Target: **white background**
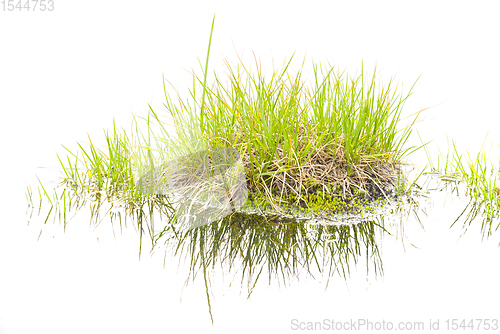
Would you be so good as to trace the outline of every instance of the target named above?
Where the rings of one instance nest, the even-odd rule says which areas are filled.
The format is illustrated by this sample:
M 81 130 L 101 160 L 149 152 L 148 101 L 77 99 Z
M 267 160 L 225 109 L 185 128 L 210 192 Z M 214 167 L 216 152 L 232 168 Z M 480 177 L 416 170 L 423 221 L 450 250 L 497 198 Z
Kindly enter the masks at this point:
M 136 236 L 131 228 L 121 237 L 99 241 L 85 219 L 71 222 L 66 235 L 44 234 L 37 243 L 39 229 L 26 226 L 24 190 L 40 167 L 57 167 L 56 152 L 63 153 L 62 145 L 73 147 L 77 141 L 88 142 L 87 135 L 102 144 L 102 130 L 111 128 L 114 117 L 118 126 L 130 126 L 133 114 L 146 114 L 149 104 L 161 110 L 163 75 L 182 92 L 189 86 L 191 69 L 199 71 L 198 58 L 204 62 L 213 14 L 217 14 L 209 66 L 222 74 L 224 58 L 236 63 L 238 55 L 250 60 L 254 51 L 264 65 L 280 64 L 295 52 L 297 68 L 302 59 L 328 62 L 351 73 L 359 72 L 362 59 L 367 69 L 376 65 L 384 79 L 393 77 L 407 89 L 421 75 L 414 92 L 404 109 L 407 115 L 427 107 L 417 128 L 425 141 L 433 140 L 445 151 L 447 137 L 457 141 L 461 150 L 476 152 L 489 132 L 488 141 L 495 143 L 491 155 L 498 156 L 500 135 L 497 129 L 500 67 L 498 3 L 494 1 L 461 2 L 457 1 L 159 1 L 90 1 L 54 0 L 54 11 L 0 11 L 0 132 L 2 185 L 0 203 L 0 333 L 166 333 L 210 331 L 219 332 L 287 332 L 292 318 L 317 322 L 325 318 L 352 319 L 366 316 L 373 321 L 425 321 L 451 318 L 498 317 L 499 248 L 492 240 L 482 242 L 476 230 L 457 241 L 459 230 L 448 230 L 454 214 L 435 205 L 425 222 L 426 232 L 416 228 L 411 239 L 420 249 L 388 241 L 384 251 L 385 279 L 365 282 L 362 268 L 346 284 L 339 280 L 326 291 L 313 281 L 296 283 L 289 288 L 264 287 L 248 301 L 234 289 L 218 294 L 214 305 L 215 327 L 209 323 L 203 286 L 196 284 L 181 291 L 184 277 L 145 256 L 138 262 Z

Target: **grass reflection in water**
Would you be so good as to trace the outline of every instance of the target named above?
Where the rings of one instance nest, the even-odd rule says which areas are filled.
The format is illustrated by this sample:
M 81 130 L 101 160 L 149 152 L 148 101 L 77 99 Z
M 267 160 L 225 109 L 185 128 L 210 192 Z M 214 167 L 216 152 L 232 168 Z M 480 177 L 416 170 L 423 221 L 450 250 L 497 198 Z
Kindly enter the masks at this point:
M 388 233 L 384 227 L 384 216 L 356 224 L 346 224 L 340 225 L 312 223 L 278 216 L 265 216 L 235 212 L 221 220 L 199 227 L 188 229 L 178 224 L 170 224 L 155 238 L 163 240 L 166 247 L 165 256 L 170 256 L 170 252 L 176 256 L 189 262 L 189 276 L 187 281 L 198 279 L 201 274 L 205 283 L 209 310 L 211 316 L 210 291 L 210 282 L 217 281 L 210 276 L 220 275 L 219 270 L 224 274 L 241 278 L 241 287 L 247 286 L 247 296 L 250 297 L 259 280 L 267 280 L 269 284 L 286 285 L 296 278 L 305 276 L 326 278 L 326 288 L 330 278 L 337 275 L 345 279 L 350 275 L 352 265 L 366 262 L 366 273 L 383 274 L 382 262 L 379 251 L 378 241 L 383 233 Z

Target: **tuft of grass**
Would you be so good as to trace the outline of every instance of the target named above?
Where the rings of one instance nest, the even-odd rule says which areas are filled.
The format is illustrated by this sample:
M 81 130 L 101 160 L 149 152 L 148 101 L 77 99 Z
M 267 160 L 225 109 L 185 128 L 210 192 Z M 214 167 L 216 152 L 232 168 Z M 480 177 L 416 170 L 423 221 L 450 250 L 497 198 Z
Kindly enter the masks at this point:
M 137 182 L 147 173 L 153 173 L 166 162 L 198 152 L 218 147 L 231 148 L 238 152 L 245 172 L 247 186 L 252 198 L 265 198 L 275 211 L 282 212 L 292 205 L 312 211 L 322 210 L 322 206 L 331 206 L 334 212 L 367 206 L 367 201 L 393 196 L 406 191 L 401 170 L 402 159 L 413 149 L 405 147 L 419 113 L 412 114 L 406 126 L 401 124 L 403 106 L 412 93 L 413 85 L 406 95 L 391 81 L 385 86 L 380 83 L 376 68 L 370 75 L 365 72 L 363 66 L 359 75 L 351 76 L 328 65 L 312 63 L 312 80 L 304 80 L 304 62 L 298 71 L 291 73 L 292 57 L 284 62 L 282 66 L 268 74 L 263 72 L 261 64 L 256 59 L 254 69 L 240 61 L 235 66 L 226 61 L 226 79 L 215 73 L 213 83 L 208 84 L 208 62 L 214 24 L 213 20 L 206 60 L 201 77 L 193 73 L 193 84 L 186 99 L 178 93 L 169 94 L 165 78 L 163 84 L 165 95 L 164 112 L 160 113 L 149 106 L 149 114 L 140 120 L 134 119 L 131 132 L 114 128 L 111 132 L 105 131 L 106 148 L 98 148 L 89 137 L 89 145 L 79 144 L 79 150 L 69 151 L 67 157 L 59 158 L 63 172 L 63 192 L 52 201 L 43 187 L 44 194 L 65 222 L 69 211 L 89 205 L 95 225 L 99 223 L 99 212 L 106 210 L 114 215 L 116 207 L 122 208 L 127 216 L 135 217 L 141 235 L 149 231 L 151 239 L 155 240 L 152 215 L 156 210 L 174 220 L 177 213 L 168 194 L 138 191 Z M 173 133 L 165 119 L 171 120 L 174 126 Z
M 212 147 L 232 147 L 241 155 L 251 197 L 264 198 L 278 212 L 283 211 L 291 205 L 311 211 L 321 211 L 323 206 L 332 206 L 334 212 L 364 207 L 369 200 L 388 197 L 404 190 L 398 187 L 402 177 L 400 167 L 403 158 L 411 151 L 404 146 L 419 113 L 415 113 L 407 126 L 400 126 L 402 108 L 410 93 L 402 95 L 390 84 L 382 88 L 377 83 L 376 70 L 368 78 L 363 71 L 359 76 L 352 77 L 320 64 L 313 64 L 314 80 L 309 87 L 302 78 L 302 69 L 296 74 L 287 73 L 291 59 L 267 78 L 262 72 L 259 63 L 255 72 L 241 63 L 234 67 L 227 64 L 228 80 L 225 85 L 217 74 L 211 87 L 205 84 L 206 70 L 202 79 L 193 75 L 194 84 L 188 99 L 169 95 L 164 81 L 166 114 L 161 114 L 149 106 L 149 115 L 141 120 L 134 119 L 132 134 L 116 128 L 103 132 L 107 144 L 104 149 L 96 147 L 90 137 L 88 146 L 80 144 L 77 152 L 68 151 L 68 157 L 59 157 L 63 173 L 63 204 L 59 206 L 80 208 L 88 202 L 96 224 L 99 220 L 99 211 L 107 204 L 111 212 L 116 205 L 123 208 L 128 215 L 142 216 L 156 210 L 170 216 L 175 214 L 167 194 L 144 193 L 138 190 L 136 182 L 141 176 L 167 161 Z M 174 125 L 174 133 L 165 125 L 164 116 L 170 117 Z M 138 224 L 141 233 L 155 229 Z M 197 91 L 204 91 L 200 101 Z M 45 195 L 50 199 L 42 185 Z
M 419 113 L 415 113 L 407 126 L 400 125 L 402 108 L 413 87 L 408 94 L 401 94 L 391 81 L 385 86 L 378 85 L 376 69 L 369 77 L 362 71 L 360 75 L 351 77 L 344 73 L 335 72 L 333 67 L 313 64 L 314 79 L 310 85 L 302 78 L 303 67 L 296 73 L 287 72 L 293 57 L 267 76 L 262 72 L 260 63 L 256 60 L 254 71 L 240 60 L 236 66 L 227 63 L 226 83 L 217 73 L 211 86 L 205 84 L 206 77 L 200 78 L 193 74 L 193 82 L 198 83 L 203 91 L 202 101 L 197 100 L 195 87 L 190 92 L 190 98 L 183 100 L 179 93 L 174 97 L 170 96 L 165 88 L 165 109 L 174 122 L 176 132 L 173 136 L 165 130 L 161 139 L 171 146 L 183 147 L 187 145 L 207 147 L 233 147 L 242 155 L 249 188 L 252 193 L 266 196 L 276 209 L 293 197 L 297 205 L 307 203 L 307 195 L 332 188 L 343 198 L 359 196 L 367 198 L 387 197 L 396 190 L 402 159 L 411 151 L 405 145 Z M 161 122 L 161 114 L 151 109 L 152 117 Z
M 489 236 L 500 227 L 500 161 L 496 164 L 489 159 L 483 144 L 477 155 L 471 155 L 468 151 L 465 155 L 460 152 L 454 141 L 452 141 L 451 150 L 449 148 L 446 154 L 440 153 L 437 161 L 437 165 L 434 165 L 429 155 L 428 157 L 431 170 L 438 174 L 441 180 L 448 183 L 463 184 L 466 190 L 466 194 L 470 199 L 469 203 L 453 224 L 457 223 L 460 218 L 464 218 L 464 227 L 471 224 L 471 222 L 477 218 L 481 220 L 481 228 L 484 236 Z

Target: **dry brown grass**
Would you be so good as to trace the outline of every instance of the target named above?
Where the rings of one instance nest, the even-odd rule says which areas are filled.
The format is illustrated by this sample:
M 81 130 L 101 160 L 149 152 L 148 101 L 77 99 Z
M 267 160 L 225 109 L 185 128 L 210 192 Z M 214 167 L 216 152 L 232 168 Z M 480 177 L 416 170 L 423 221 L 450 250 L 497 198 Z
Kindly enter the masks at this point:
M 278 144 L 275 157 L 267 167 L 267 171 L 275 172 L 265 175 L 261 175 L 257 178 L 248 180 L 248 187 L 252 193 L 264 192 L 271 203 L 281 199 L 295 198 L 295 204 L 305 204 L 307 195 L 318 191 L 329 192 L 333 190 L 334 194 L 344 198 L 361 197 L 368 200 L 389 196 L 395 188 L 399 169 L 398 165 L 385 157 L 384 159 L 370 158 L 361 159 L 357 164 L 349 163 L 344 153 L 343 136 L 336 142 L 332 141 L 322 145 L 310 145 L 311 148 L 308 153 L 308 159 L 302 164 L 296 159 L 290 159 L 290 154 L 284 151 L 281 143 Z M 254 161 L 262 159 L 251 145 L 240 141 L 239 145 L 251 147 L 250 152 L 246 149 L 242 155 L 243 164 L 246 169 L 250 170 L 252 161 L 250 154 L 254 155 Z M 319 140 L 317 134 L 307 132 L 300 126 L 299 135 L 299 148 L 306 149 L 306 143 Z M 257 174 L 261 173 L 257 169 Z

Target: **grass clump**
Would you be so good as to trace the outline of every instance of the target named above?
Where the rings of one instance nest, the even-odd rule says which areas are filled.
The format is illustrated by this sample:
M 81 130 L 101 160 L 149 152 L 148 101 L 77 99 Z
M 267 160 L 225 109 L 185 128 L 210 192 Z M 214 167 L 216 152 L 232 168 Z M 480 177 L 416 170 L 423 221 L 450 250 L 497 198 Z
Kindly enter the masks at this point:
M 174 103 L 174 98 L 166 93 L 165 108 L 174 121 L 177 134 L 170 137 L 170 143 L 202 142 L 205 147 L 233 147 L 241 154 L 250 194 L 264 196 L 275 209 L 288 204 L 291 198 L 297 206 L 308 206 L 310 196 L 319 192 L 329 196 L 337 196 L 351 202 L 355 197 L 369 199 L 387 197 L 396 191 L 402 158 L 409 152 L 404 146 L 411 132 L 413 123 L 401 128 L 399 124 L 402 108 L 411 91 L 405 95 L 399 92 L 391 80 L 385 87 L 378 84 L 376 70 L 368 77 L 362 69 L 360 75 L 352 77 L 343 72 L 335 71 L 334 67 L 313 63 L 313 79 L 310 85 L 303 78 L 304 66 L 296 73 L 288 73 L 292 58 L 268 76 L 264 75 L 260 63 L 256 61 L 254 70 L 241 62 L 234 66 L 227 63 L 227 80 L 216 74 L 213 84 L 209 86 L 202 84 L 205 79 L 193 75 L 193 81 L 200 83 L 203 93 L 202 101 L 197 101 L 194 88 L 188 101 L 177 95 L 178 104 Z M 152 110 L 153 117 L 161 123 L 159 114 Z
M 258 197 L 276 212 L 284 212 L 292 206 L 300 211 L 333 214 L 341 212 L 359 213 L 370 207 L 369 201 L 392 196 L 404 190 L 398 184 L 402 177 L 400 167 L 403 157 L 410 152 L 405 146 L 418 112 L 407 126 L 400 126 L 402 108 L 411 91 L 404 96 L 391 81 L 385 86 L 380 86 L 376 70 L 368 77 L 362 68 L 361 74 L 353 77 L 321 64 L 312 64 L 312 80 L 303 80 L 304 65 L 295 73 L 290 73 L 291 58 L 282 67 L 265 76 L 258 61 L 254 70 L 241 62 L 234 66 L 227 63 L 227 81 L 215 73 L 212 85 L 206 85 L 206 70 L 202 78 L 193 74 L 193 86 L 187 99 L 183 99 L 179 94 L 169 94 L 164 80 L 165 110 L 162 114 L 152 108 L 142 124 L 135 120 L 133 134 L 115 129 L 110 133 L 105 131 L 106 149 L 99 149 L 90 141 L 87 148 L 79 144 L 79 150 L 60 160 L 64 175 L 63 182 L 67 189 L 63 194 L 64 211 L 68 203 L 82 203 L 90 201 L 92 212 L 97 212 L 104 203 L 124 208 L 128 214 L 138 217 L 156 210 L 174 215 L 167 193 L 145 193 L 138 190 L 137 179 L 168 161 L 205 150 L 210 151 L 220 147 L 234 149 L 244 170 L 250 199 L 256 204 Z M 165 125 L 165 117 L 174 123 L 174 132 Z
M 133 133 L 114 130 L 111 134 L 105 133 L 107 147 L 99 150 L 91 141 L 87 149 L 81 146 L 65 160 L 60 160 L 64 174 L 64 191 L 56 200 L 65 217 L 74 202 L 78 208 L 90 201 L 93 216 L 97 219 L 99 210 L 105 202 L 112 207 L 120 207 L 139 220 L 138 224 L 142 235 L 147 215 L 151 216 L 149 230 L 153 234 L 153 210 L 169 214 L 172 220 L 178 218 L 168 193 L 143 190 L 142 180 L 150 190 L 161 188 L 169 181 L 162 168 L 175 161 L 204 152 L 211 156 L 207 161 L 213 162 L 212 152 L 234 151 L 243 170 L 245 194 L 238 198 L 246 200 L 247 188 L 251 199 L 261 199 L 278 212 L 289 210 L 290 206 L 310 212 L 361 212 L 373 199 L 386 198 L 405 191 L 399 181 L 403 179 L 400 167 L 403 157 L 411 151 L 405 145 L 419 113 L 405 126 L 400 125 L 402 109 L 413 88 L 405 95 L 391 82 L 381 86 L 376 69 L 368 76 L 362 67 L 360 75 L 351 76 L 324 64 L 312 63 L 312 80 L 304 80 L 304 62 L 299 70 L 291 73 L 292 57 L 268 75 L 263 72 L 261 64 L 256 60 L 254 70 L 241 61 L 235 66 L 226 61 L 226 79 L 214 74 L 213 84 L 207 84 L 207 71 L 212 32 L 202 76 L 193 75 L 193 86 L 187 99 L 178 94 L 168 94 L 164 79 L 165 113 L 161 114 L 151 107 L 142 128 L 134 119 Z M 201 175 L 215 166 L 201 165 L 190 169 L 201 169 Z M 174 123 L 173 131 L 166 126 L 164 116 Z M 157 174 L 162 180 L 160 187 L 155 184 Z M 197 203 L 197 207 L 206 208 L 206 203 Z M 200 193 L 195 189 L 184 193 Z M 230 197 L 234 189 L 226 189 Z M 234 212 L 234 201 L 229 201 Z M 182 182 L 178 176 L 175 183 Z
M 464 218 L 464 227 L 470 224 L 474 219 L 478 218 L 482 221 L 481 230 L 485 236 L 489 236 L 500 227 L 498 220 L 500 217 L 500 161 L 497 165 L 489 159 L 483 146 L 476 155 L 471 155 L 468 151 L 466 155 L 460 153 L 454 141 L 452 144 L 452 152 L 445 155 L 441 154 L 435 167 L 428 153 L 428 158 L 431 170 L 438 174 L 440 179 L 448 183 L 452 183 L 457 185 L 461 184 L 465 186 L 465 194 L 470 200 L 468 204 L 454 223 L 456 223 L 460 218 Z

